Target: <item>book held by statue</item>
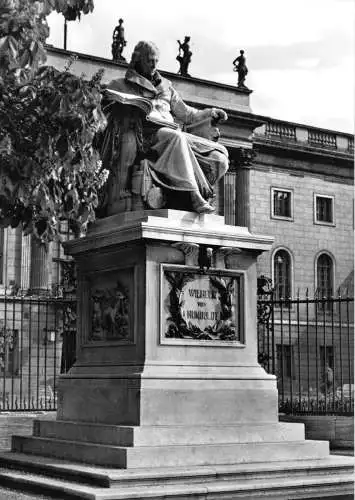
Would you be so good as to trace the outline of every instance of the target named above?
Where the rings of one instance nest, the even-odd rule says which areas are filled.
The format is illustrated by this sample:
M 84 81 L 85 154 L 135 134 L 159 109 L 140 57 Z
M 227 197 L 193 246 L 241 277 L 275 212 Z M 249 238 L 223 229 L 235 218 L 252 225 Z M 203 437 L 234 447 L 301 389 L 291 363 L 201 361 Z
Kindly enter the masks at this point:
M 141 109 L 146 115 L 146 120 L 158 126 L 171 128 L 178 129 L 179 125 L 174 122 L 171 122 L 162 118 L 158 112 L 154 110 L 152 102 L 148 99 L 144 97 L 133 94 L 124 93 L 111 89 L 106 89 L 107 94 L 110 99 L 124 105 L 128 105 L 137 107 Z

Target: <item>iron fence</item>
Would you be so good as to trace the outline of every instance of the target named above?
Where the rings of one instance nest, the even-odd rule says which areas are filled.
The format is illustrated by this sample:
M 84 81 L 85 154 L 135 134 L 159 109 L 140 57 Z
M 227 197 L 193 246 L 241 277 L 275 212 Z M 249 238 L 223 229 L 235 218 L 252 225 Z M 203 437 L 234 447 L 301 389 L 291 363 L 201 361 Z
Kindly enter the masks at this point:
M 39 296 L 22 294 L 17 290 L 7 290 L 0 297 L 0 411 L 20 411 L 55 410 L 57 406 L 57 382 L 59 374 L 67 371 L 74 362 L 75 350 L 76 318 L 76 299 L 72 296 L 67 297 L 50 293 L 43 293 Z
M 307 292 L 303 298 L 299 297 L 284 299 L 275 297 L 273 291 L 264 287 L 264 291 L 259 289 L 258 312 L 258 339 L 259 361 L 268 372 L 276 375 L 279 398 L 279 412 L 290 414 L 323 414 L 354 415 L 354 384 L 353 363 L 354 341 L 353 323 L 354 299 L 346 294 L 333 297 L 309 297 Z
M 352 415 L 354 410 L 354 388 L 353 359 L 354 343 L 353 324 L 354 298 L 344 295 L 311 298 L 307 293 L 303 298 L 288 299 L 276 298 L 268 280 L 259 280 L 258 296 L 258 337 L 259 361 L 268 372 L 276 375 L 279 395 L 279 412 L 291 414 L 333 414 Z M 23 294 L 17 290 L 9 290 L 0 296 L 0 411 L 32 411 L 57 409 L 57 383 L 60 373 L 65 373 L 75 361 L 76 315 L 76 299 L 74 295 L 64 293 L 58 288 L 53 292 L 34 296 Z

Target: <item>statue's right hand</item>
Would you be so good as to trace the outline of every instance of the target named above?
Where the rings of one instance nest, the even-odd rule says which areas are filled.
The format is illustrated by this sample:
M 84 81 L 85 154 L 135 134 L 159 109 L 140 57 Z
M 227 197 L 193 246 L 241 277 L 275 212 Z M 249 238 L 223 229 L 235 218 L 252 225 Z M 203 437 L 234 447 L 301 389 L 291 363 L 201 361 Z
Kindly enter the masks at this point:
M 220 121 L 223 122 L 227 120 L 228 119 L 228 115 L 227 114 L 223 109 L 217 108 L 212 108 L 211 111 L 211 117 L 216 123 Z

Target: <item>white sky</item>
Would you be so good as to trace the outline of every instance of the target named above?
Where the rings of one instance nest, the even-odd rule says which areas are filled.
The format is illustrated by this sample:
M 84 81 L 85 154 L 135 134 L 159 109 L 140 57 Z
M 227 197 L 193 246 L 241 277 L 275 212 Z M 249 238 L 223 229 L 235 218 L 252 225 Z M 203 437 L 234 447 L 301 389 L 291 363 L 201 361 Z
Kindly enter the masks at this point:
M 170 0 L 96 0 L 94 12 L 82 17 L 81 21 L 68 23 L 68 50 L 111 58 L 112 33 L 120 17 L 124 18 L 125 34 L 127 45 L 123 54 L 129 62 L 134 45 L 140 40 L 153 40 L 160 49 L 160 69 L 173 72 L 178 72 L 178 63 L 175 58 L 178 52 L 177 39 L 183 40 L 185 35 L 191 36 L 192 61 L 188 70 L 192 76 L 230 84 L 237 84 L 237 73 L 233 72 L 232 62 L 241 48 L 245 50 L 249 72 L 245 84 L 254 91 L 251 97 L 251 105 L 254 113 L 346 132 L 354 132 L 354 24 L 355 0 L 178 0 L 174 2 Z M 51 33 L 48 43 L 63 48 L 63 17 L 53 13 L 49 19 Z

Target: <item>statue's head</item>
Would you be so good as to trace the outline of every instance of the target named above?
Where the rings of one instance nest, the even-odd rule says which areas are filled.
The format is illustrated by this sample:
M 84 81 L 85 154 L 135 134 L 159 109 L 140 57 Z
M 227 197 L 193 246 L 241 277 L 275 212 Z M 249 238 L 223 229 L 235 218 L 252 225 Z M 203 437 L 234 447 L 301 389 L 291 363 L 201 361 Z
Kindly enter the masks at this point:
M 121 17 L 119 20 L 119 21 L 120 26 L 123 22 L 123 20 Z
M 149 79 L 151 79 L 156 71 L 157 66 L 159 58 L 159 51 L 156 45 L 153 42 L 143 41 L 138 42 L 133 51 L 130 63 L 130 67 L 134 69 L 143 76 Z
M 244 50 L 240 50 L 240 54 L 243 55 L 244 54 Z
M 190 36 L 185 36 L 185 42 L 189 42 L 190 40 Z

